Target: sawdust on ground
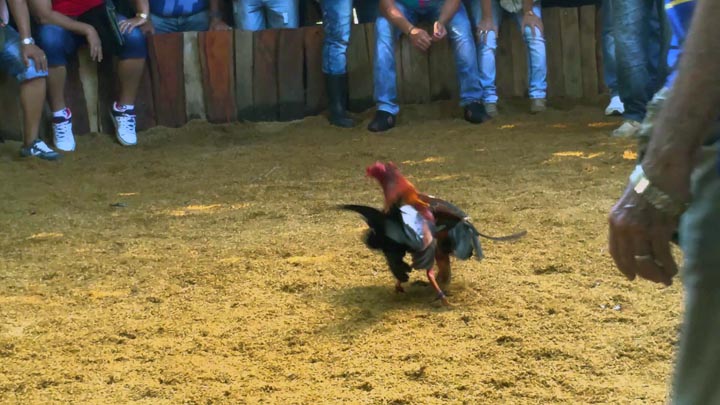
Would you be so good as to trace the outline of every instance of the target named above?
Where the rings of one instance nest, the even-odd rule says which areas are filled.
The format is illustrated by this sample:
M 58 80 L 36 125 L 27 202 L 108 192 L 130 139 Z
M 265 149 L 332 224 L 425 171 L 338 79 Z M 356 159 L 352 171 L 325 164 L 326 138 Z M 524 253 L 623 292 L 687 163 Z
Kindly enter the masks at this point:
M 0 403 L 233 403 L 314 404 L 337 403 L 399 404 L 660 403 L 665 399 L 679 326 L 681 287 L 660 288 L 645 282 L 629 283 L 620 277 L 606 251 L 606 214 L 622 189 L 634 161 L 634 144 L 607 136 L 618 120 L 603 117 L 599 106 L 568 108 L 533 117 L 518 109 L 480 127 L 467 124 L 452 104 L 405 107 L 399 127 L 385 134 L 330 128 L 322 117 L 281 124 L 188 125 L 180 129 L 159 128 L 141 134 L 138 148 L 122 148 L 104 134 L 78 138 L 78 151 L 58 163 L 16 159 L 18 143 L 0 144 L 0 230 Z M 427 285 L 411 285 L 406 294 L 395 294 L 383 259 L 360 243 L 364 223 L 356 216 L 334 210 L 336 203 L 382 204 L 379 186 L 364 177 L 364 167 L 376 160 L 394 160 L 421 190 L 450 200 L 466 210 L 483 232 L 500 235 L 527 228 L 528 236 L 515 243 L 484 242 L 485 261 L 454 262 L 454 279 L 449 289 L 454 308 L 439 307 Z

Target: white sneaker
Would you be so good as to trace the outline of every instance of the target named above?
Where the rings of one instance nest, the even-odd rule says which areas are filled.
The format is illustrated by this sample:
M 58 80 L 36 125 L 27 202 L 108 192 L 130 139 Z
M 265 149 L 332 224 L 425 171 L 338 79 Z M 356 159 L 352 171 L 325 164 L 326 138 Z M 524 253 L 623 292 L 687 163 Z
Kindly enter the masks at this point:
M 609 116 L 614 115 L 622 115 L 624 112 L 624 105 L 619 96 L 613 96 L 605 110 L 605 115 Z
M 115 128 L 116 137 L 121 144 L 125 146 L 132 146 L 137 144 L 136 123 L 136 116 L 133 108 L 123 111 L 118 111 L 113 107 L 111 110 L 111 114 Z
M 75 150 L 76 145 L 72 128 L 72 114 L 67 110 L 67 117 L 53 117 L 52 121 L 53 141 L 56 148 L 62 151 L 69 152 Z
M 633 137 L 639 132 L 641 128 L 641 124 L 639 122 L 632 120 L 625 120 L 620 127 L 613 131 L 612 135 L 615 137 Z

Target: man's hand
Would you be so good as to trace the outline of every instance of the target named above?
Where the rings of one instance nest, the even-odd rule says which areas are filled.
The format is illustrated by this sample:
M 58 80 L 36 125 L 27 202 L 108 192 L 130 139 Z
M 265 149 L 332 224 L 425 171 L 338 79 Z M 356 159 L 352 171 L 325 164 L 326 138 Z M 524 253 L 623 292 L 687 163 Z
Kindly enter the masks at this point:
M 534 39 L 536 33 L 535 29 L 536 27 L 539 31 L 542 36 L 544 33 L 544 27 L 541 18 L 536 15 L 532 12 L 529 12 L 524 14 L 521 24 L 523 32 L 526 27 L 530 27 L 531 32 Z
M 629 185 L 621 198 L 612 209 L 609 218 L 609 250 L 619 270 L 630 280 L 634 280 L 636 276 L 668 286 L 672 284 L 672 279 L 678 272 L 678 267 L 671 253 L 670 242 L 673 234 L 677 228 L 678 220 L 670 217 L 655 208 L 634 191 L 633 187 Z
M 119 25 L 120 33 L 123 34 L 130 33 L 134 28 L 143 26 L 144 24 L 148 23 L 148 19 L 142 18 L 137 16 L 120 22 L 119 21 L 118 27 Z
M 102 46 L 101 41 L 97 32 L 93 26 L 87 25 L 85 35 L 90 51 L 90 55 L 92 60 L 96 62 L 102 62 L 103 57 Z
M 439 41 L 446 37 L 447 35 L 447 31 L 445 25 L 438 21 L 434 23 L 433 41 Z
M 494 22 L 492 18 L 486 18 L 482 18 L 477 28 L 477 33 L 478 39 L 481 43 L 485 43 L 487 41 L 487 37 L 490 32 L 495 32 L 497 39 L 498 29 Z
M 416 27 L 412 27 L 409 32 L 409 36 L 411 41 L 414 46 L 422 51 L 427 51 L 430 47 L 432 42 L 432 38 L 430 36 L 425 30 Z
M 144 24 L 139 27 L 143 35 L 147 36 L 154 35 L 155 31 L 154 26 L 151 19 L 147 19 L 145 24 Z
M 43 72 L 47 71 L 48 65 L 46 55 L 42 49 L 35 45 L 22 45 L 21 50 L 21 55 L 26 67 L 30 67 L 30 60 L 34 61 L 36 69 Z
M 225 31 L 233 29 L 222 20 L 223 19 L 218 18 L 211 18 L 209 29 L 211 31 Z

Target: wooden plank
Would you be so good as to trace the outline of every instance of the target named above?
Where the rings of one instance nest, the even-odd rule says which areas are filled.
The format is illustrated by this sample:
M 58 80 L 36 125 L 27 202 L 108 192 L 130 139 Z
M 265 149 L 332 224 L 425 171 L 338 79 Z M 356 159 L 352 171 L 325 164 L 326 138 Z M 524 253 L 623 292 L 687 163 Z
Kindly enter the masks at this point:
M 565 85 L 565 92 L 568 97 L 577 98 L 581 98 L 583 93 L 581 72 L 582 68 L 581 61 L 579 20 L 577 8 L 563 8 L 561 12 L 561 30 L 562 44 L 563 66 L 563 74 Z
M 151 75 L 150 72 L 149 64 L 146 62 L 135 102 L 136 117 L 136 126 L 138 131 L 143 131 L 151 128 L 157 125 L 155 113 L 155 106 L 153 100 Z
M 603 18 L 602 13 L 606 11 L 601 7 L 597 7 L 595 13 L 595 35 L 596 47 L 595 51 L 598 82 L 598 94 L 607 94 L 608 90 L 607 86 L 605 85 L 604 72 L 603 40 L 602 36 L 603 26 Z
M 286 29 L 280 31 L 278 52 L 278 119 L 281 121 L 288 121 L 302 119 L 304 116 L 304 84 L 303 75 L 304 71 L 303 50 L 304 34 L 302 30 L 294 29 Z
M 595 9 L 594 5 L 580 7 L 580 36 L 582 77 L 583 97 L 589 99 L 595 99 L 598 95 L 598 73 L 596 55 L 596 28 L 595 24 L 596 18 Z
M 429 64 L 428 53 L 417 49 L 408 42 L 403 45 L 401 52 L 402 58 L 402 62 L 403 97 L 404 103 L 419 104 L 430 102 Z
M 252 117 L 253 111 L 253 33 L 249 31 L 237 30 L 235 33 L 235 55 L 236 91 L 235 95 L 237 108 L 238 119 L 244 120 Z
M 370 57 L 369 45 L 367 39 L 366 31 L 364 25 L 351 25 L 351 32 L 350 41 L 347 52 L 347 63 L 349 99 L 348 104 L 349 110 L 358 112 L 363 111 L 369 108 L 373 105 L 373 68 Z
M 199 33 L 199 48 L 201 56 L 201 65 L 207 117 L 208 121 L 214 123 L 224 123 L 237 121 L 237 110 L 235 102 L 234 53 L 233 35 L 232 31 L 211 31 Z
M 565 84 L 563 76 L 563 61 L 560 18 L 561 8 L 555 7 L 543 9 L 543 21 L 545 32 L 548 72 L 548 97 L 561 97 L 565 95 Z
M 183 35 L 183 66 L 184 88 L 186 114 L 188 120 L 197 119 L 207 120 L 207 118 L 201 68 L 198 33 L 196 32 L 185 32 Z
M 183 58 L 183 33 L 173 33 L 152 36 L 149 40 L 150 62 L 153 87 L 153 96 L 156 109 L 157 124 L 170 127 L 179 127 L 185 124 L 187 120 L 186 113 L 186 106 Z
M 434 44 L 431 48 L 429 54 L 429 71 L 430 93 L 431 100 L 442 100 L 456 98 L 459 92 L 456 69 L 455 59 L 448 38 Z
M 317 115 L 327 107 L 327 99 L 324 75 L 322 71 L 322 49 L 324 33 L 321 26 L 303 28 L 304 34 L 304 46 L 306 78 L 305 111 L 305 115 Z
M 76 135 L 82 135 L 90 132 L 90 124 L 88 116 L 88 107 L 86 101 L 82 82 L 80 78 L 80 71 L 79 66 L 78 55 L 77 53 L 68 59 L 68 63 L 66 67 L 67 72 L 65 90 L 66 105 L 72 112 L 73 133 Z
M 79 76 L 82 86 L 87 108 L 89 127 L 90 132 L 100 132 L 100 126 L 98 112 L 99 107 L 98 78 L 98 68 L 95 62 L 92 61 L 88 47 L 83 47 L 78 50 L 79 72 Z
M 0 70 L 0 111 L 2 111 L 2 121 L 0 127 L 0 138 L 22 141 L 22 115 L 19 102 L 19 85 L 16 79 Z
M 116 73 L 116 63 L 113 57 L 106 56 L 101 63 L 97 64 L 96 70 L 97 76 L 97 86 L 94 91 L 97 97 L 97 118 L 98 132 L 109 134 L 114 134 L 114 125 L 110 113 L 113 103 L 118 99 L 119 89 L 119 82 Z
M 510 28 L 510 43 L 513 63 L 512 70 L 512 83 L 513 81 L 512 92 L 513 96 L 520 97 L 527 96 L 528 92 L 528 70 L 527 55 L 529 52 L 525 43 L 523 35 L 519 26 L 513 21 L 512 25 L 508 20 Z
M 396 91 L 397 97 L 396 102 L 400 104 L 405 104 L 404 91 L 403 69 L 402 52 L 402 48 L 406 46 L 413 46 L 406 35 L 402 35 L 399 40 L 395 41 L 395 47 L 394 52 L 396 67 Z
M 497 40 L 496 59 L 496 86 L 498 97 L 508 97 L 513 95 L 513 87 L 514 61 L 511 47 L 512 29 L 511 25 L 516 23 L 508 17 L 507 13 L 504 13 Z
M 254 81 L 253 96 L 255 113 L 254 118 L 260 121 L 273 121 L 277 120 L 278 87 L 277 76 L 277 57 L 279 30 L 263 30 L 254 32 L 254 70 L 253 75 Z

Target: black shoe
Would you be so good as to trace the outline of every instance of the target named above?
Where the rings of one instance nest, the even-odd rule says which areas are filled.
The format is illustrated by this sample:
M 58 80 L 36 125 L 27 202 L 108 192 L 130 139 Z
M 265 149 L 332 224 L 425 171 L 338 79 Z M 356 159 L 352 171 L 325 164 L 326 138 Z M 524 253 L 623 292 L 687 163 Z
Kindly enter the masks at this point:
M 396 116 L 384 111 L 378 110 L 375 115 L 375 116 L 368 126 L 368 130 L 372 132 L 383 132 L 388 130 L 394 127 L 396 122 Z
M 349 128 L 355 126 L 355 121 L 347 114 L 347 101 L 348 97 L 347 82 L 347 75 L 328 75 L 326 77 L 326 89 L 328 96 L 330 117 L 329 118 L 329 122 L 333 125 L 340 127 Z
M 479 124 L 490 119 L 490 117 L 487 113 L 484 106 L 481 102 L 474 102 L 464 107 L 464 116 L 465 120 L 471 123 L 475 124 Z

